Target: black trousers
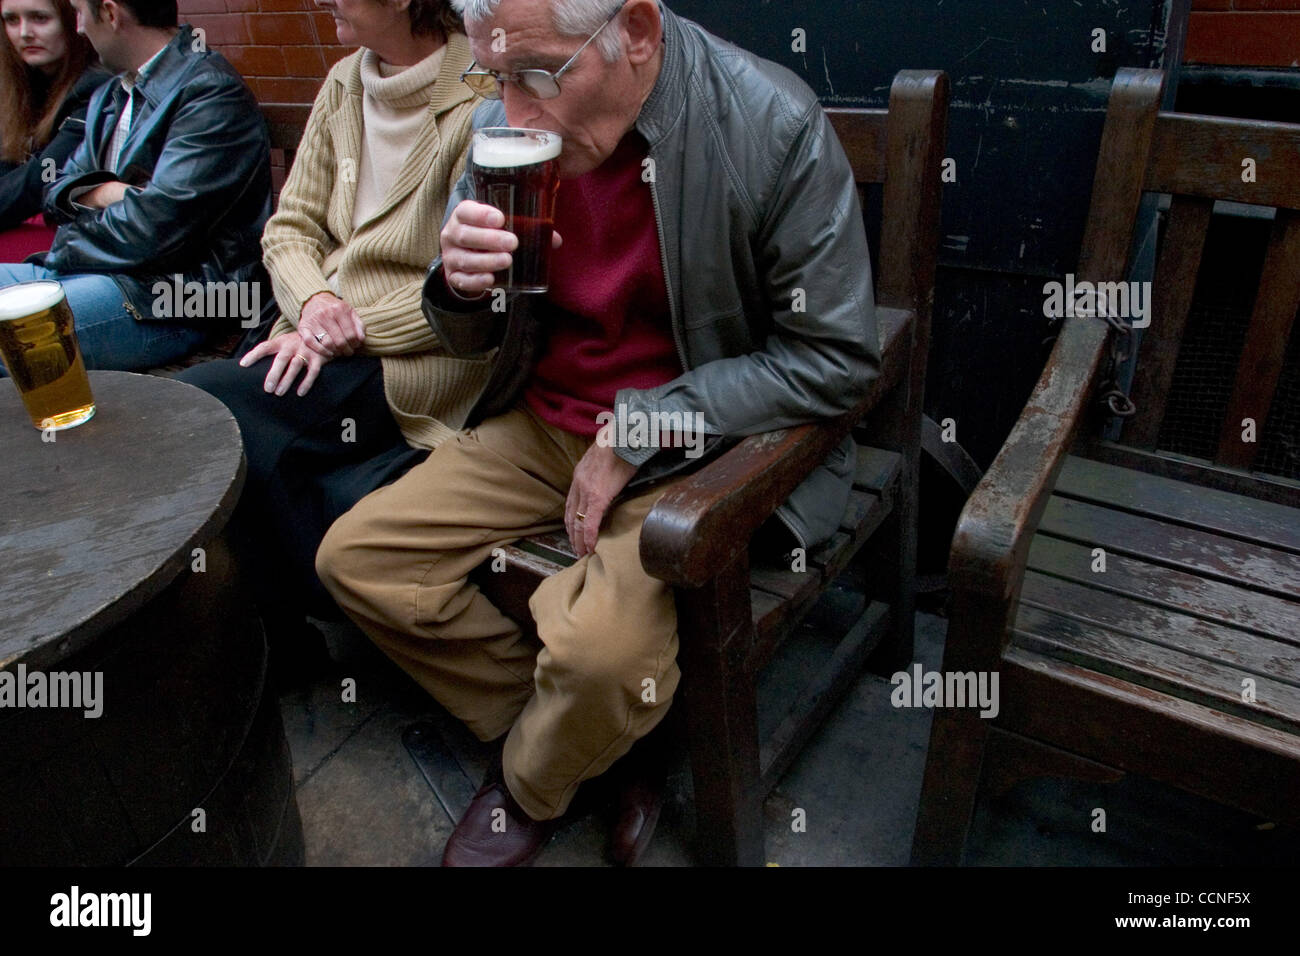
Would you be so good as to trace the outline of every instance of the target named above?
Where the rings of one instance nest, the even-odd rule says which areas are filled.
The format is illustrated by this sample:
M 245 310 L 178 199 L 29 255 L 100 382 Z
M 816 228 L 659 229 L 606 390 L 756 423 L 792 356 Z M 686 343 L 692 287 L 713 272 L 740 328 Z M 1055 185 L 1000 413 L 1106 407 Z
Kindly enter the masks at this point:
M 394 481 L 429 454 L 407 445 L 387 407 L 380 360 L 370 356 L 338 357 L 325 365 L 309 393 L 298 398 L 295 384 L 284 397 L 264 392 L 262 384 L 273 360 L 268 357 L 248 368 L 240 368 L 237 358 L 200 364 L 184 371 L 179 378 L 216 396 L 232 411 L 241 430 L 247 462 L 247 479 L 228 531 L 265 615 L 281 620 L 306 615 L 337 620 L 343 616 L 314 573 L 315 553 L 330 524 L 368 493 Z

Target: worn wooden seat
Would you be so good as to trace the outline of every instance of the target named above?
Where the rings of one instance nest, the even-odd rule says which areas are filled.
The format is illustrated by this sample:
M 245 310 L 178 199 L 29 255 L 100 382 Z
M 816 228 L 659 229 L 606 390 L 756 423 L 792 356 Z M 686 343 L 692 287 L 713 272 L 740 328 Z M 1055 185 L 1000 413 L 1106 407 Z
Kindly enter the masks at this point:
M 850 413 L 832 421 L 751 436 L 667 491 L 642 525 L 641 556 L 646 571 L 674 586 L 681 646 L 682 685 L 694 782 L 700 857 L 708 861 L 751 865 L 763 862 L 761 802 L 873 651 L 888 669 L 911 658 L 917 486 L 924 381 L 938 240 L 940 173 L 946 123 L 947 78 L 938 71 L 902 71 L 894 81 L 888 110 L 828 110 L 861 185 L 883 183 L 876 291 L 883 371 L 867 398 Z M 759 741 L 756 698 L 759 670 L 859 552 L 870 555 L 872 588 L 847 621 L 831 662 L 818 672 L 766 741 Z M 750 563 L 750 543 L 756 531 L 790 493 L 852 430 L 861 448 L 854 492 L 839 532 L 805 558 L 805 568 Z M 525 623 L 530 620 L 526 601 L 538 582 L 574 560 L 562 533 L 524 539 L 478 570 L 476 580 L 498 607 Z
M 1300 823 L 1300 500 L 1300 483 L 1251 470 L 1255 448 L 1243 419 L 1264 432 L 1300 298 L 1300 126 L 1158 112 L 1163 74 L 1123 69 L 1114 81 L 1079 270 L 1085 280 L 1122 280 L 1142 192 L 1173 193 L 1155 272 L 1151 324 L 1141 345 L 1132 395 L 1137 408 L 1118 441 L 1102 440 L 1095 397 L 1110 334 L 1103 318 L 1067 318 L 1045 371 L 1007 442 L 961 514 L 950 564 L 953 602 L 943 670 L 999 672 L 1000 712 L 991 721 L 957 708 L 936 711 L 913 851 L 916 863 L 959 863 L 976 798 L 1033 775 L 1060 774 L 1111 782 L 1132 771 L 1278 822 Z M 1213 462 L 1169 453 L 1157 447 L 1215 197 L 1278 207 L 1260 283 Z M 1247 156 L 1263 170 L 1252 183 L 1241 174 Z

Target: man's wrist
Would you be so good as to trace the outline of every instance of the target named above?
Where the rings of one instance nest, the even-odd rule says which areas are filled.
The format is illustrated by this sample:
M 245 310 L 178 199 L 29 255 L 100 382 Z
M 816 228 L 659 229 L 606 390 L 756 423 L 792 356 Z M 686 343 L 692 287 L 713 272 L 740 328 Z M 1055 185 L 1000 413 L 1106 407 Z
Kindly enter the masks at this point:
M 639 447 L 628 445 L 611 445 L 612 450 L 617 457 L 638 469 L 655 455 L 659 449 L 653 446 Z

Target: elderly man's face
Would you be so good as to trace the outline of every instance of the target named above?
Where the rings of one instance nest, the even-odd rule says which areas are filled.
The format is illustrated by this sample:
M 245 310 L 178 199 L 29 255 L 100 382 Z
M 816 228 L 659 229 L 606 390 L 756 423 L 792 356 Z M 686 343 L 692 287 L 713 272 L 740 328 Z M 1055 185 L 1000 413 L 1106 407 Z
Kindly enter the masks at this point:
M 633 126 L 645 94 L 626 56 L 608 64 L 597 47 L 599 40 L 584 49 L 574 64 L 559 78 L 560 96 L 546 100 L 536 99 L 507 82 L 501 94 L 510 126 L 543 129 L 561 134 L 564 141 L 559 170 L 563 179 L 578 176 L 596 168 L 610 156 L 625 133 Z M 550 0 L 501 0 L 492 18 L 465 24 L 471 48 L 479 67 L 505 74 L 532 67 L 557 72 L 587 38 L 558 36 L 551 20 Z M 602 35 L 621 30 L 621 17 L 608 25 Z

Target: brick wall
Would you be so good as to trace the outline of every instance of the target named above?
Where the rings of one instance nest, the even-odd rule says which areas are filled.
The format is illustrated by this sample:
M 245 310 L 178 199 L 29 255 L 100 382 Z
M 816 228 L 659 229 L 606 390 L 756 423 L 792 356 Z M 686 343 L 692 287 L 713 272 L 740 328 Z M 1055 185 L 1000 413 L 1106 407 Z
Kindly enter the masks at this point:
M 1184 61 L 1190 63 L 1270 67 L 1300 67 L 1300 0 L 1193 0 Z
M 309 0 L 179 0 L 181 20 L 206 29 L 208 43 L 223 53 L 244 76 L 261 102 L 311 103 L 328 68 L 352 50 L 338 44 L 332 17 Z M 1185 57 L 1188 63 L 1275 67 L 1300 67 L 1300 0 L 1193 0 Z
M 242 74 L 260 102 L 309 103 L 314 99 L 328 68 L 353 49 L 338 44 L 333 18 L 309 0 L 178 0 L 180 20 L 205 29 L 208 44 L 222 53 Z

